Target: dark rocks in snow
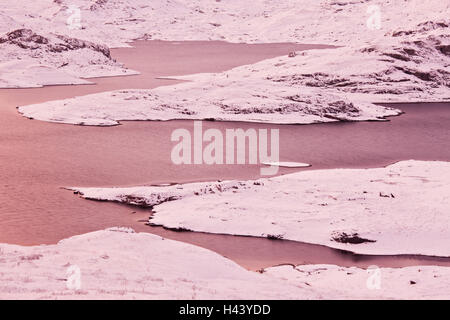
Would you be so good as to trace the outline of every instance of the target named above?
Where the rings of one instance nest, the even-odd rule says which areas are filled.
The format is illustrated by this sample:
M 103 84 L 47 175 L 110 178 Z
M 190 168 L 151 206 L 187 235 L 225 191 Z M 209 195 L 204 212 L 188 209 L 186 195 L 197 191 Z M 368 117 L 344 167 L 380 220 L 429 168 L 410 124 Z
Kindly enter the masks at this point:
M 375 240 L 366 239 L 361 237 L 360 237 L 358 233 L 348 234 L 344 232 L 340 233 L 338 233 L 334 236 L 333 236 L 332 240 L 341 243 L 357 244 L 368 243 L 373 243 L 377 241 Z
M 440 29 L 448 28 L 450 24 L 448 22 L 442 21 L 435 21 L 437 22 L 430 21 L 426 21 L 428 22 L 424 22 L 417 25 L 417 29 L 413 30 L 401 30 L 393 32 L 392 35 L 393 37 L 397 37 L 411 35 L 419 33 L 422 33 L 433 30 Z
M 437 45 L 436 48 L 438 50 L 443 54 L 449 56 L 450 56 L 450 45 Z
M 279 234 L 275 235 L 271 234 L 269 234 L 265 237 L 267 237 L 267 239 L 272 240 L 283 240 L 283 235 Z
M 100 8 L 103 8 L 104 5 L 108 3 L 108 0 L 96 0 L 95 3 L 90 6 L 90 10 L 93 11 L 94 11 Z
M 107 46 L 96 44 L 91 42 L 65 36 L 61 35 L 56 35 L 52 38 L 45 37 L 37 34 L 29 29 L 17 29 L 6 34 L 0 37 L 0 44 L 9 44 L 16 45 L 23 49 L 32 49 L 30 50 L 43 49 L 47 51 L 47 52 L 58 53 L 65 51 L 83 49 L 89 49 L 101 53 L 109 59 L 111 58 L 110 51 Z

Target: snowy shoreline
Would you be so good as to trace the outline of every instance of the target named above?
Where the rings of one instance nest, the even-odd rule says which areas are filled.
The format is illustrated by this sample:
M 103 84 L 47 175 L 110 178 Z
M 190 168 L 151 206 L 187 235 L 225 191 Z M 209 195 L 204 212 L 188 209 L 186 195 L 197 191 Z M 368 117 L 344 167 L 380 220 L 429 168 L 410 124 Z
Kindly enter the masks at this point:
M 138 233 L 126 228 L 113 228 L 64 239 L 55 245 L 45 245 L 30 247 L 0 244 L 0 292 L 0 299 L 226 299 L 267 299 L 271 300 L 286 299 L 449 299 L 450 267 L 420 266 L 395 269 L 389 268 L 372 269 L 347 268 L 330 265 L 281 266 L 264 269 L 259 273 L 246 270 L 233 262 L 211 251 L 195 246 L 145 233 Z
M 366 169 L 336 169 L 304 171 L 272 178 L 263 178 L 253 181 L 233 181 L 194 183 L 161 187 L 148 186 L 121 188 L 69 188 L 88 199 L 112 201 L 152 208 L 154 213 L 149 222 L 169 228 L 224 234 L 273 237 L 323 245 L 362 254 L 417 254 L 435 256 L 450 256 L 449 248 L 445 244 L 450 241 L 450 218 L 447 214 L 450 198 L 446 193 L 450 180 L 450 163 L 435 161 L 402 161 L 384 168 Z
M 28 28 L 40 33 L 45 33 L 49 30 L 57 30 L 71 37 L 102 44 L 111 48 L 118 47 L 127 47 L 129 42 L 137 39 L 148 40 L 171 40 L 175 41 L 192 40 L 218 40 L 236 43 L 272 43 L 276 42 L 319 43 L 329 43 L 335 45 L 347 45 L 351 43 L 362 43 L 382 38 L 387 31 L 401 27 L 406 30 L 416 25 L 418 21 L 425 21 L 430 18 L 430 11 L 433 12 L 433 18 L 437 20 L 446 18 L 449 5 L 437 0 L 422 1 L 418 0 L 410 0 L 402 3 L 379 0 L 358 1 L 346 0 L 342 1 L 322 0 L 312 2 L 308 0 L 282 0 L 274 2 L 261 0 L 255 0 L 250 5 L 238 0 L 215 2 L 205 0 L 187 0 L 174 2 L 156 1 L 150 3 L 146 0 L 110 0 L 93 2 L 82 0 L 60 0 L 54 1 L 36 0 L 24 7 L 21 1 L 0 4 L 0 22 L 0 34 L 22 27 Z M 368 28 L 368 20 L 372 14 L 367 10 L 371 6 L 379 6 L 381 17 L 379 28 Z M 81 26 L 71 26 L 72 18 L 79 18 Z M 78 8 L 79 12 L 74 12 L 71 8 Z

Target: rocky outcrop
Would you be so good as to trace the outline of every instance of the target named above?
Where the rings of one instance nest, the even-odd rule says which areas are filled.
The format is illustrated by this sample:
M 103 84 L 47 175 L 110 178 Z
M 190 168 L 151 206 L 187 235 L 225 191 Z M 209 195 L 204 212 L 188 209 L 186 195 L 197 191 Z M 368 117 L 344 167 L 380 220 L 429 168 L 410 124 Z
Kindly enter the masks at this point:
M 96 44 L 91 42 L 69 37 L 62 35 L 54 35 L 54 38 L 45 37 L 36 33 L 29 29 L 17 29 L 6 34 L 0 38 L 0 44 L 12 44 L 24 49 L 42 49 L 51 53 L 59 53 L 65 51 L 84 49 L 88 49 L 102 53 L 106 58 L 111 58 L 110 51 L 107 46 Z
M 116 62 L 111 56 L 109 48 L 104 45 L 64 35 L 49 33 L 41 33 L 25 28 L 21 28 L 6 33 L 0 37 L 0 87 L 4 88 L 19 87 L 37 87 L 45 85 L 66 84 L 86 84 L 91 83 L 84 78 L 133 74 L 137 73 L 124 68 L 122 64 Z

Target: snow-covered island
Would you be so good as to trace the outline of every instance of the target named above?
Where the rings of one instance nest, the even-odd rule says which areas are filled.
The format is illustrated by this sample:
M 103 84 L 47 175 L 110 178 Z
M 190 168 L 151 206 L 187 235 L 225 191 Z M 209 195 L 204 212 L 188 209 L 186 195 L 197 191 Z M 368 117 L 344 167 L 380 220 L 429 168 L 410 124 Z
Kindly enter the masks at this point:
M 46 85 L 77 84 L 89 84 L 94 83 L 84 79 L 103 76 L 112 76 L 136 74 L 136 72 L 125 68 L 111 58 L 109 47 L 61 35 L 53 35 L 43 36 L 25 28 L 12 31 L 0 37 L 0 87 L 7 88 L 40 87 Z
M 87 199 L 113 201 L 152 208 L 154 212 L 149 223 L 173 229 L 263 237 L 274 237 L 324 245 L 357 253 L 386 255 L 399 254 L 414 254 L 450 257 L 450 196 L 448 189 L 450 182 L 450 162 L 403 161 L 384 168 L 368 169 L 349 169 L 315 170 L 250 181 L 231 181 L 187 184 L 182 185 L 124 188 L 71 188 Z

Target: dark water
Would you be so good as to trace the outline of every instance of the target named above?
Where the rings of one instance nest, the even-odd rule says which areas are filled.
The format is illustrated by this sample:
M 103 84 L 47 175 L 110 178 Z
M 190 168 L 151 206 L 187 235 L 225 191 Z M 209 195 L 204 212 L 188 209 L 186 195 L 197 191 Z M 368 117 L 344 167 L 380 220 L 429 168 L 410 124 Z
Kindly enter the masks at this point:
M 134 49 L 115 49 L 113 56 L 131 68 L 141 71 L 143 75 L 123 77 L 95 79 L 96 85 L 74 86 L 58 86 L 30 89 L 0 89 L 0 242 L 28 245 L 54 243 L 66 237 L 114 226 L 128 226 L 140 231 L 146 231 L 209 248 L 236 261 L 248 268 L 254 269 L 282 263 L 325 263 L 366 266 L 372 264 L 391 266 L 426 264 L 450 264 L 442 260 L 390 257 L 362 257 L 345 255 L 329 248 L 286 241 L 194 233 L 177 233 L 146 226 L 142 221 L 147 220 L 150 212 L 117 204 L 82 200 L 60 187 L 73 186 L 123 186 L 222 179 L 249 179 L 259 177 L 259 166 L 241 165 L 203 166 L 174 166 L 169 159 L 172 146 L 170 140 L 171 131 L 178 128 L 192 129 L 191 121 L 148 122 L 125 122 L 120 126 L 105 128 L 46 123 L 23 118 L 16 111 L 16 106 L 123 88 L 148 88 L 176 83 L 170 80 L 157 80 L 161 76 L 222 71 L 240 65 L 284 54 L 290 51 L 319 47 L 304 45 L 280 44 L 256 45 L 231 44 L 220 42 L 175 42 L 138 42 Z M 356 168 L 377 167 L 407 159 L 450 161 L 450 104 L 409 104 L 398 106 L 406 113 L 387 122 L 340 123 L 309 125 L 277 125 L 217 122 L 204 122 L 204 128 L 280 128 L 280 156 L 283 161 L 307 162 L 313 165 L 312 169 L 323 168 Z M 281 174 L 295 171 L 292 169 L 281 169 Z

